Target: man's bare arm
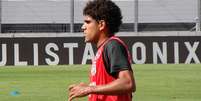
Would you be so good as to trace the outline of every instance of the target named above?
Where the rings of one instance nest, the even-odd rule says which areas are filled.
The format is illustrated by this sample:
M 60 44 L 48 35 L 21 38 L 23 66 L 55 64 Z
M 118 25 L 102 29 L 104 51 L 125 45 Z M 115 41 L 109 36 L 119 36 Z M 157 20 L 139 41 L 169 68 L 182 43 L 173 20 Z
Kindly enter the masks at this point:
M 87 85 L 83 83 L 81 83 L 77 85 L 71 85 L 69 88 L 69 97 L 68 101 L 72 101 L 74 98 L 86 96 L 89 94 L 97 94 L 114 95 L 123 94 L 135 92 L 136 88 L 134 77 L 132 72 L 127 70 L 123 70 L 125 71 L 120 71 L 118 75 L 118 78 L 112 82 L 106 85 L 92 86 Z
M 132 72 L 128 70 L 123 70 L 125 71 L 120 71 L 118 75 L 118 78 L 114 81 L 106 85 L 94 86 L 96 87 L 92 88 L 92 92 L 89 93 L 100 94 L 105 94 L 114 95 L 118 94 L 131 93 L 135 91 L 136 89 L 136 87 L 134 77 Z

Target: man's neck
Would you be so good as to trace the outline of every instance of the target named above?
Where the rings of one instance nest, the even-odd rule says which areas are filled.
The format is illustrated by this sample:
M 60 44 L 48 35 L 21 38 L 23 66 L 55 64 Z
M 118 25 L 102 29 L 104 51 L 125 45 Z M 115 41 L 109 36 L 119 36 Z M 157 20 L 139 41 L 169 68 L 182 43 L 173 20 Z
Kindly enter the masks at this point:
M 97 49 L 98 48 L 103 44 L 106 43 L 104 42 L 110 38 L 108 36 L 104 36 L 104 34 L 101 38 L 101 35 L 96 45 Z

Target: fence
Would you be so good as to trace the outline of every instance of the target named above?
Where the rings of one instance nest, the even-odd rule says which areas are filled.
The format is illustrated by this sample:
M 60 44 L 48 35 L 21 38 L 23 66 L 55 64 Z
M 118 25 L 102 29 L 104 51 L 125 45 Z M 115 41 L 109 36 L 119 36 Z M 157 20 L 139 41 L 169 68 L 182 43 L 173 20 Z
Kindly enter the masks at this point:
M 45 32 L 53 33 L 66 32 L 81 32 L 80 28 L 82 24 L 83 20 L 82 11 L 87 1 L 88 0 L 1 0 L 0 13 L 1 13 L 0 26 L 2 33 L 21 33 L 40 32 L 38 33 Z M 200 31 L 200 0 L 112 0 L 120 7 L 122 11 L 123 19 L 123 23 L 119 31 L 126 32 L 130 32 L 153 31 Z

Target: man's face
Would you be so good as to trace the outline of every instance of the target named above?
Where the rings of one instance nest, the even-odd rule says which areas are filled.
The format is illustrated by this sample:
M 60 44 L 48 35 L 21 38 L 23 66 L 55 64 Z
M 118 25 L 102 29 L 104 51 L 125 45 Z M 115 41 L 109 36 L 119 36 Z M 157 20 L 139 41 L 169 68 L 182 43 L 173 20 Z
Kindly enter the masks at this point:
M 85 17 L 84 15 L 84 24 L 82 25 L 82 29 L 84 33 L 85 41 L 86 42 L 91 42 L 96 43 L 97 39 L 98 41 L 98 37 L 100 30 L 99 31 L 99 26 L 98 22 L 91 17 L 86 15 Z

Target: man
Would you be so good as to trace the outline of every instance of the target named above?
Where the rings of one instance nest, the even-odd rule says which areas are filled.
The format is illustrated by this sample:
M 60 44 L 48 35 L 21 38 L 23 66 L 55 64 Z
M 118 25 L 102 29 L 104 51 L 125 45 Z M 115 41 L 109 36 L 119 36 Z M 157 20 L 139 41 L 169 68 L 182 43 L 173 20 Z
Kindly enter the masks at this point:
M 84 9 L 84 23 L 82 27 L 84 34 L 85 38 L 85 42 L 89 42 L 93 43 L 97 46 L 98 50 L 95 57 L 92 62 L 92 65 L 90 75 L 90 84 L 88 85 L 83 83 L 71 85 L 69 87 L 69 97 L 68 101 L 72 101 L 74 98 L 83 97 L 88 95 L 90 101 L 132 101 L 132 92 L 134 92 L 136 87 L 133 72 L 131 66 L 131 58 L 125 43 L 115 36 L 113 35 L 119 31 L 119 27 L 122 22 L 122 17 L 120 9 L 115 3 L 109 0 L 92 0 L 94 1 L 89 1 Z

